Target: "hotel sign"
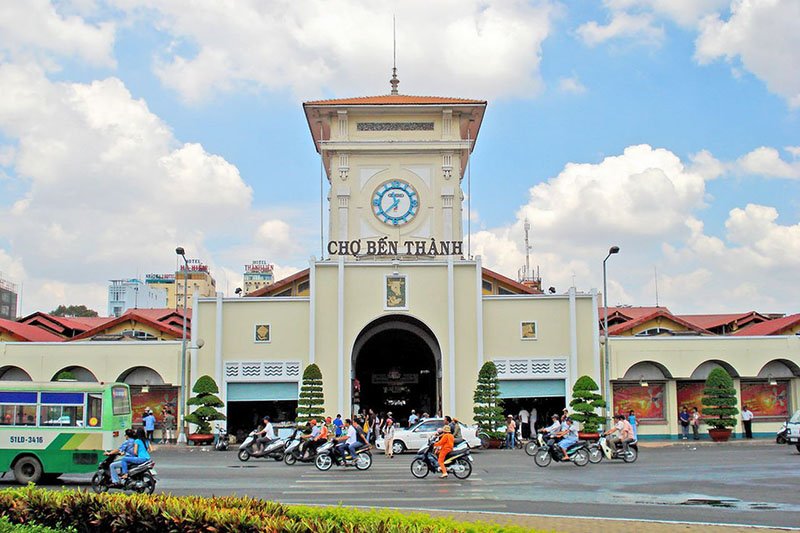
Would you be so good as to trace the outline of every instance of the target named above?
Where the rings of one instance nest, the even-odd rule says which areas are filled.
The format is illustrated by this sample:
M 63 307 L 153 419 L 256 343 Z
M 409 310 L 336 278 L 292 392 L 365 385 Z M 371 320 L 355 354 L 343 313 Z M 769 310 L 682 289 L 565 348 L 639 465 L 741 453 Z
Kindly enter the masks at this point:
M 418 240 L 396 241 L 384 237 L 377 240 L 359 240 L 341 241 L 333 240 L 328 242 L 327 250 L 330 255 L 340 255 L 357 257 L 362 256 L 394 256 L 401 255 L 424 256 L 443 256 L 454 255 L 459 256 L 463 254 L 463 241 L 450 241 L 446 240 L 438 241 L 434 238 L 427 240 Z

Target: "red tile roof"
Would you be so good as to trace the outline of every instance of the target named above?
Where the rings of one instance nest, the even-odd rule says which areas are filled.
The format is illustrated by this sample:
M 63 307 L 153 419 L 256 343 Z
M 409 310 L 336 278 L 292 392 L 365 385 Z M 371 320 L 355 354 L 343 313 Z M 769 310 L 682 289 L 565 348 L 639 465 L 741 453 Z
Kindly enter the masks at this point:
M 685 320 L 705 329 L 710 329 L 733 323 L 740 325 L 747 324 L 754 320 L 766 320 L 766 318 L 752 310 L 751 312 L 728 314 L 709 314 L 687 315 L 677 315 Z
M 800 324 L 800 313 L 784 317 L 770 320 L 764 322 L 753 324 L 738 330 L 732 335 L 736 336 L 761 336 L 778 335 L 785 330 Z
M 4 332 L 19 339 L 22 342 L 60 342 L 65 339 L 57 335 L 39 327 L 14 321 L 4 319 L 0 319 L 0 332 Z
M 245 294 L 245 297 L 252 297 L 273 296 L 277 293 L 290 286 L 296 281 L 309 278 L 309 269 L 304 269 L 292 275 L 277 281 L 270 285 L 265 286 L 250 293 Z
M 486 268 L 482 268 L 482 276 L 488 278 L 498 281 L 517 290 L 522 294 L 539 294 L 539 292 L 532 288 L 500 274 Z
M 671 315 L 671 313 L 668 308 L 657 306 L 649 307 L 651 306 L 608 306 L 608 315 L 610 320 L 614 315 L 632 320 L 638 319 L 644 316 L 648 316 L 662 310 Z M 601 305 L 599 308 L 599 315 L 601 322 L 604 318 L 604 309 Z
M 609 336 L 619 335 L 651 320 L 660 317 L 670 320 L 700 334 L 712 335 L 712 333 L 689 322 L 679 317 L 672 314 L 667 308 L 661 307 L 656 307 L 654 311 L 649 314 L 640 314 L 637 318 L 621 323 L 609 327 L 608 332 Z M 601 314 L 601 321 L 603 320 Z
M 351 98 L 331 99 L 304 102 L 303 106 L 324 106 L 328 105 L 332 106 L 343 105 L 455 105 L 462 104 L 485 105 L 488 103 L 484 100 L 478 100 L 458 98 L 431 96 L 395 95 L 377 95 Z
M 164 333 L 177 337 L 182 337 L 182 327 L 177 327 L 169 324 L 171 318 L 175 316 L 180 316 L 182 321 L 182 310 L 176 310 L 169 308 L 164 309 L 130 309 L 119 317 L 107 319 L 105 322 L 74 337 L 70 340 L 82 340 L 89 339 L 103 332 L 112 327 L 128 321 L 133 321 L 148 325 Z M 187 331 L 190 331 L 190 322 L 187 325 Z M 186 317 L 190 319 L 188 311 Z

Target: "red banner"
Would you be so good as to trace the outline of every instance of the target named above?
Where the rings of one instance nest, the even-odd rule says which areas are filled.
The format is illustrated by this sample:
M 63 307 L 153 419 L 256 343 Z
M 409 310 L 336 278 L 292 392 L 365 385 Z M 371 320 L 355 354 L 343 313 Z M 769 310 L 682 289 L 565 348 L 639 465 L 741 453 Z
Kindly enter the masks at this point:
M 664 406 L 665 398 L 665 385 L 661 383 L 642 386 L 638 383 L 614 383 L 613 388 L 613 402 L 615 413 L 627 415 L 632 409 L 639 420 L 662 420 L 666 419 Z
M 141 386 L 131 386 L 131 398 L 133 414 L 133 425 L 141 425 L 144 411 L 147 406 L 152 410 L 157 422 L 157 427 L 160 427 L 167 407 L 171 409 L 173 415 L 177 415 L 177 403 L 179 387 L 164 387 L 150 386 L 147 393 L 141 391 Z
M 788 417 L 790 413 L 789 406 L 787 382 L 779 382 L 775 385 L 771 385 L 767 382 L 741 382 L 741 405 L 747 405 L 753 413 L 755 417 Z
M 677 405 L 678 413 L 685 405 L 691 414 L 695 406 L 704 418 L 702 414 L 703 408 L 702 400 L 705 383 L 702 381 L 687 382 L 689 381 L 680 381 L 676 383 L 677 395 Z

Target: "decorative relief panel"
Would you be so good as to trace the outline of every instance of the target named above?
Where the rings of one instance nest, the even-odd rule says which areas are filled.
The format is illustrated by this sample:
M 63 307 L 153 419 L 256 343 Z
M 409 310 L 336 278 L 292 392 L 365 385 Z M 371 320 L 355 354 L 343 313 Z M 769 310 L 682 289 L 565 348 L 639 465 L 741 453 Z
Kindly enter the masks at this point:
M 359 122 L 357 125 L 357 131 L 434 131 L 434 122 Z
M 497 367 L 499 379 L 540 379 L 563 378 L 567 377 L 567 358 L 538 358 L 536 359 L 494 359 L 495 366 Z
M 300 369 L 301 365 L 299 361 L 229 361 L 225 363 L 225 381 L 230 382 L 254 381 L 258 382 L 271 381 L 297 381 L 300 377 Z

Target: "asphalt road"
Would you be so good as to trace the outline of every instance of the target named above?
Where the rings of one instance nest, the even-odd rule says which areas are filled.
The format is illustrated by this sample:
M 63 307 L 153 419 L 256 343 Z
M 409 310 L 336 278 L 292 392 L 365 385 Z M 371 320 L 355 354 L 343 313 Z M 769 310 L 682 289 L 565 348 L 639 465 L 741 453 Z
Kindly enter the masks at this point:
M 269 459 L 252 459 L 244 464 L 237 459 L 235 451 L 217 452 L 200 448 L 160 448 L 154 456 L 159 477 L 157 490 L 177 494 L 218 495 L 238 494 L 290 503 L 339 504 L 352 506 L 483 511 L 511 513 L 603 517 L 794 527 L 800 527 L 800 454 L 793 447 L 764 444 L 693 445 L 681 444 L 642 448 L 637 463 L 606 462 L 581 468 L 569 463 L 555 463 L 541 469 L 521 450 L 475 451 L 474 472 L 468 480 L 440 479 L 431 475 L 421 481 L 412 477 L 409 467 L 414 454 L 405 454 L 390 460 L 377 452 L 372 468 L 364 473 L 351 468 L 333 467 L 329 472 L 320 472 L 311 464 L 284 465 Z M 63 482 L 67 487 L 87 486 L 88 476 L 65 476 Z

